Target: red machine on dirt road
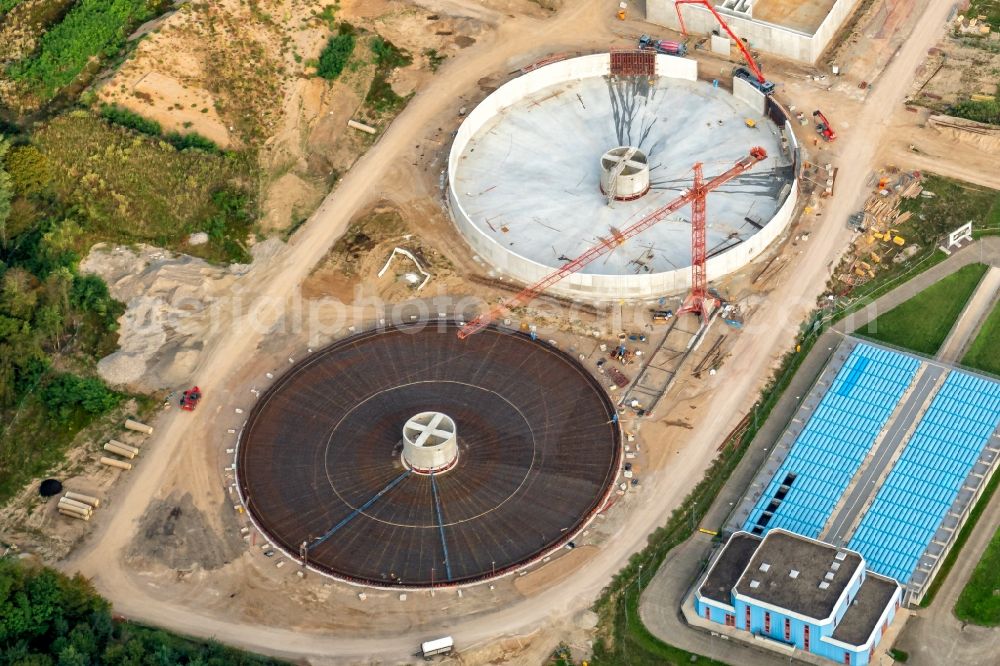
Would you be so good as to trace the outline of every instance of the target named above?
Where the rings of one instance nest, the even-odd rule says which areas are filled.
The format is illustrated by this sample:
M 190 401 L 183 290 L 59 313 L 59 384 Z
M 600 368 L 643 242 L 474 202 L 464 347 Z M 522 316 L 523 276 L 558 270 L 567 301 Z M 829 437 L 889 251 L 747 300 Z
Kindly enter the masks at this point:
M 831 142 L 835 141 L 837 137 L 836 133 L 831 126 L 828 120 L 820 110 L 817 110 L 813 112 L 813 118 L 817 121 L 816 130 L 823 138 L 826 142 Z
M 183 392 L 179 400 L 179 404 L 182 410 L 189 411 L 194 411 L 198 404 L 202 395 L 199 387 L 196 386 Z

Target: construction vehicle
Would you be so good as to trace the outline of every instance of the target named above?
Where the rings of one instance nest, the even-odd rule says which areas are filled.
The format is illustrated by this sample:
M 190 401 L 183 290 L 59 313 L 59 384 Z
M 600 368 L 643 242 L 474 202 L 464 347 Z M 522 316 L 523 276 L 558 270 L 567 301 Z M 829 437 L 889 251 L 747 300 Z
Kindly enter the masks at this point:
M 440 655 L 451 654 L 454 649 L 454 641 L 451 635 L 437 639 L 423 642 L 421 645 L 421 651 L 420 655 L 426 660 L 433 656 Z
M 692 206 L 691 226 L 692 230 L 692 290 L 678 314 L 694 312 L 702 315 L 706 314 L 705 302 L 709 299 L 707 292 L 706 251 L 706 198 L 707 194 L 751 169 L 754 165 L 768 158 L 766 150 L 760 146 L 751 148 L 749 155 L 740 159 L 730 169 L 706 182 L 702 172 L 703 163 L 694 164 L 694 181 L 692 187 L 679 197 L 650 213 L 622 230 L 612 229 L 611 238 L 601 238 L 599 243 L 509 299 L 472 319 L 459 330 L 458 337 L 463 340 L 469 336 L 482 330 L 504 313 L 531 300 L 546 289 L 601 257 L 612 252 L 631 238 L 638 235 L 688 204 Z
M 681 11 L 681 4 L 696 4 L 701 5 L 710 11 L 720 25 L 737 45 L 746 61 L 748 67 L 738 67 L 733 70 L 733 77 L 745 80 L 765 95 L 773 94 L 775 87 L 773 82 L 767 81 L 758 65 L 747 48 L 743 40 L 736 35 L 717 11 L 710 0 L 675 0 L 675 6 L 682 34 L 688 35 Z
M 622 1 L 619 5 L 617 12 L 617 18 L 622 21 L 626 20 L 627 16 L 627 2 Z
M 642 35 L 638 41 L 638 45 L 641 50 L 653 50 L 664 55 L 685 56 L 687 53 L 687 47 L 685 44 L 673 41 L 655 39 L 648 35 Z
M 747 127 L 753 129 L 757 127 L 757 125 L 756 121 L 752 118 L 746 118 L 744 122 Z
M 202 396 L 199 386 L 196 386 L 183 392 L 179 400 L 179 404 L 182 410 L 189 411 L 194 411 L 198 404 Z
M 825 115 L 819 110 L 815 110 L 813 113 L 813 118 L 817 121 L 816 130 L 826 142 L 832 142 L 836 140 L 837 136 Z

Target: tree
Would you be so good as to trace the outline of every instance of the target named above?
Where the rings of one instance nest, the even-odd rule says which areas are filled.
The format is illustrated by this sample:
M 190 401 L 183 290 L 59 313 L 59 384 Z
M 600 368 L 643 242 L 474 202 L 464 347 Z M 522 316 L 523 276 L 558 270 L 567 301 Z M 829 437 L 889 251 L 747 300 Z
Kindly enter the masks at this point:
M 9 175 L 14 191 L 21 196 L 31 196 L 40 194 L 48 190 L 53 176 L 51 167 L 46 156 L 39 151 L 35 146 L 27 145 L 11 149 L 6 157 L 6 171 Z
M 6 249 L 7 245 L 7 234 L 6 223 L 10 213 L 13 190 L 10 177 L 5 167 L 5 158 L 9 149 L 9 143 L 3 135 L 0 135 L 0 248 Z

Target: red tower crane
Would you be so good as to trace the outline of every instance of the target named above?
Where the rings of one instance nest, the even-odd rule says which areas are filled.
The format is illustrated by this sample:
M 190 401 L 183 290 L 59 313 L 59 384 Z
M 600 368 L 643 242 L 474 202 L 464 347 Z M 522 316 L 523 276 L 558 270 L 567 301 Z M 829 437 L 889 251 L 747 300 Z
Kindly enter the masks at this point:
M 702 178 L 702 163 L 694 165 L 695 180 L 692 188 L 677 198 L 652 212 L 623 230 L 612 229 L 612 238 L 601 238 L 601 242 L 534 284 L 527 287 L 511 298 L 474 318 L 459 330 L 458 337 L 463 339 L 482 330 L 505 312 L 532 299 L 546 289 L 600 257 L 611 252 L 631 238 L 639 234 L 688 204 L 692 203 L 692 292 L 685 303 L 683 312 L 702 312 L 702 305 L 707 293 L 707 276 L 705 272 L 706 251 L 705 246 L 705 198 L 708 193 L 747 171 L 754 165 L 768 157 L 763 147 L 753 147 L 747 157 L 742 158 L 730 169 L 706 182 Z
M 714 7 L 710 0 L 675 0 L 675 8 L 678 18 L 682 34 L 688 35 L 681 11 L 681 4 L 694 4 L 701 5 L 708 9 L 728 35 L 735 41 L 748 65 L 755 80 L 746 75 L 740 77 L 745 79 L 766 95 L 774 93 L 774 84 L 766 80 L 762 72 L 742 40 L 735 34 Z M 741 72 L 737 71 L 735 75 L 740 76 Z

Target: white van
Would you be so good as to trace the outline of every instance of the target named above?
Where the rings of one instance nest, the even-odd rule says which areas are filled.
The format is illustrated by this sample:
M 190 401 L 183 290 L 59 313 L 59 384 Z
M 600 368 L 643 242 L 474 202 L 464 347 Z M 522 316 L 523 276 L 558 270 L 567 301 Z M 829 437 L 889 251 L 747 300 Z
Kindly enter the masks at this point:
M 422 656 L 426 659 L 436 655 L 450 654 L 454 648 L 454 642 L 451 636 L 441 638 L 424 642 L 421 645 Z

